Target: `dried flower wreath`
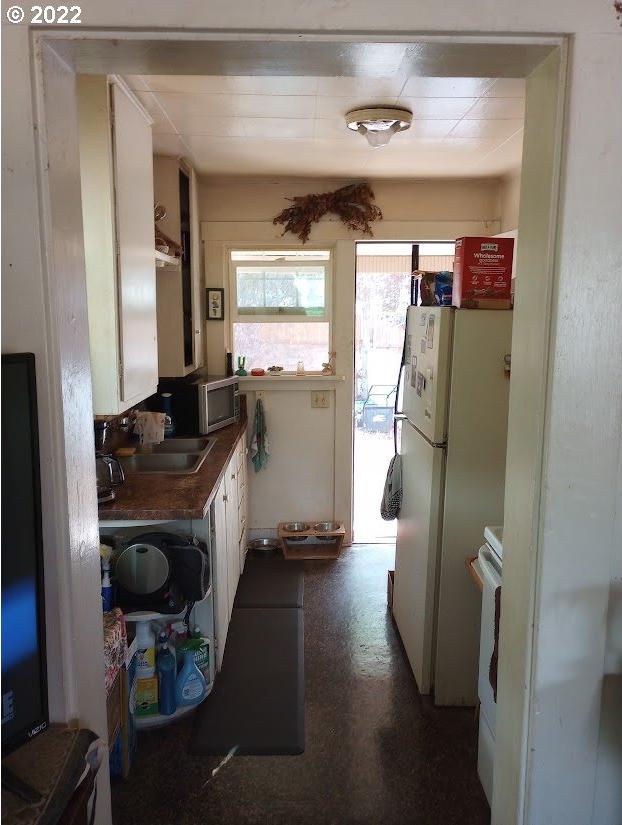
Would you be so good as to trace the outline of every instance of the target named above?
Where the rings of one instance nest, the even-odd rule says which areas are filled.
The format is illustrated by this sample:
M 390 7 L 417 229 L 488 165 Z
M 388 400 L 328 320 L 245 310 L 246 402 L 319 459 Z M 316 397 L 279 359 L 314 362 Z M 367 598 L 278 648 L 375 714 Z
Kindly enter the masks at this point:
M 347 185 L 332 192 L 299 196 L 288 198 L 294 204 L 285 209 L 274 218 L 273 223 L 285 225 L 282 235 L 288 232 L 295 233 L 304 244 L 308 240 L 312 225 L 329 212 L 338 215 L 342 222 L 352 230 L 361 232 L 365 235 L 372 236 L 371 222 L 382 219 L 382 211 L 372 202 L 375 194 L 367 182 Z

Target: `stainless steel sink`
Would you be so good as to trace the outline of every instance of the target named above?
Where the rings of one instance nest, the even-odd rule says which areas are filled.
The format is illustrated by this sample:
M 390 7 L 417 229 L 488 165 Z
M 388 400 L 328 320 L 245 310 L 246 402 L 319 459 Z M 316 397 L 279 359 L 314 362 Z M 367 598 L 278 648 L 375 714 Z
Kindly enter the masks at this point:
M 135 455 L 119 458 L 125 473 L 160 473 L 176 475 L 196 473 L 202 465 L 214 444 L 215 438 L 206 438 L 174 439 L 169 439 L 159 444 L 140 448 Z

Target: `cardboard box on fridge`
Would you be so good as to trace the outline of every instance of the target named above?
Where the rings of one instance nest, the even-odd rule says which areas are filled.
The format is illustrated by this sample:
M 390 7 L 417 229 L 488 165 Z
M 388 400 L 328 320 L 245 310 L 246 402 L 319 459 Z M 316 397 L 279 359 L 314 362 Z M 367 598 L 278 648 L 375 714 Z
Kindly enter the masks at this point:
M 456 307 L 479 309 L 511 309 L 512 266 L 514 242 L 514 238 L 476 237 L 463 237 L 456 240 L 454 270 L 452 304 Z

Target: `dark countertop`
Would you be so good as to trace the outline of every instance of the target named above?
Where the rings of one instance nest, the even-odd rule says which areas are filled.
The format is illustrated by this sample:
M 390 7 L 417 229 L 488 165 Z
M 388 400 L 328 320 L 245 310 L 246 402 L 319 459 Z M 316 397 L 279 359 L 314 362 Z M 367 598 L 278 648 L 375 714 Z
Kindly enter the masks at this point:
M 245 418 L 238 423 L 216 431 L 213 435 L 215 443 L 202 466 L 196 473 L 184 475 L 169 475 L 162 473 L 127 473 L 124 484 L 116 488 L 116 497 L 114 501 L 99 506 L 99 521 L 114 520 L 136 520 L 163 519 L 180 520 L 204 518 L 229 460 L 239 440 L 246 432 L 247 422 Z

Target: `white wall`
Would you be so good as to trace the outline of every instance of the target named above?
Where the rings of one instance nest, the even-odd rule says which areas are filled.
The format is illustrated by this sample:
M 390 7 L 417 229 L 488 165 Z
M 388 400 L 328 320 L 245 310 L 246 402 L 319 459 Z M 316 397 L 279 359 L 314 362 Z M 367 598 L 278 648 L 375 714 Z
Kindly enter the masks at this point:
M 333 216 L 328 216 L 313 228 L 309 243 L 330 248 L 333 253 L 333 345 L 337 353 L 337 374 L 346 378 L 329 390 L 331 409 L 311 409 L 310 391 L 266 390 L 264 399 L 272 456 L 267 469 L 250 476 L 250 529 L 275 529 L 279 521 L 306 519 L 337 519 L 345 522 L 351 540 L 352 395 L 352 369 L 354 354 L 354 244 L 358 237 Z M 264 244 L 301 246 L 295 235 L 281 237 L 282 227 L 274 227 L 271 219 L 287 205 L 286 197 L 333 190 L 347 181 L 320 179 L 278 180 L 201 179 L 199 206 L 205 252 L 206 286 L 224 286 L 228 292 L 228 249 L 233 245 Z M 499 187 L 496 180 L 473 180 L 465 181 L 371 181 L 384 219 L 374 225 L 374 238 L 398 240 L 452 240 L 462 234 L 494 234 L 500 225 L 495 219 Z M 228 342 L 228 323 L 205 322 L 208 369 L 216 374 L 224 370 L 224 352 Z M 255 394 L 248 394 L 249 414 L 252 420 Z M 386 466 L 369 470 L 383 474 Z
M 159 0 L 141 4 L 110 0 L 105 4 L 85 0 L 80 35 L 85 37 L 88 28 L 154 30 L 161 36 L 184 29 L 189 33 L 218 29 L 332 33 L 358 31 L 377 39 L 385 32 L 434 34 L 451 26 L 455 32 L 491 33 L 557 32 L 571 35 L 573 53 L 568 89 L 568 118 L 558 215 L 554 303 L 557 309 L 551 353 L 551 403 L 547 405 L 546 491 L 531 543 L 514 549 L 527 562 L 532 555 L 539 557 L 538 621 L 532 633 L 541 644 L 529 698 L 534 694 L 531 733 L 538 762 L 528 775 L 531 820 L 517 815 L 510 803 L 521 777 L 510 776 L 511 788 L 497 800 L 493 814 L 498 824 L 619 825 L 620 817 L 614 807 L 603 813 L 600 800 L 612 799 L 612 784 L 619 776 L 619 759 L 608 776 L 605 749 L 592 734 L 599 722 L 605 661 L 615 677 L 622 671 L 619 656 L 604 657 L 612 618 L 610 595 L 619 591 L 620 528 L 614 510 L 620 499 L 619 465 L 622 406 L 619 354 L 622 348 L 619 307 L 622 303 L 620 212 L 620 112 L 611 102 L 618 100 L 622 33 L 610 2 L 589 3 L 579 0 L 517 3 L 513 0 L 459 2 L 414 4 L 403 0 L 363 0 L 355 5 L 324 0 L 300 5 L 283 0 L 260 0 L 253 4 L 217 0 L 208 4 L 192 0 L 182 6 Z M 9 319 L 4 347 L 36 350 L 49 367 L 38 377 L 49 420 L 41 416 L 44 436 L 51 435 L 46 468 L 59 467 L 46 504 L 46 539 L 54 524 L 83 523 L 84 518 L 59 495 L 60 482 L 69 483 L 67 468 L 81 461 L 85 432 L 68 432 L 66 440 L 55 439 L 51 417 L 62 413 L 54 404 L 63 380 L 72 386 L 70 364 L 53 362 L 46 323 L 46 281 L 41 259 L 41 235 L 32 112 L 31 48 L 27 24 L 11 26 L 5 20 L 3 4 L 3 64 L 10 81 L 3 90 L 3 144 L 4 196 L 10 208 L 3 210 L 3 232 L 10 253 L 3 256 L 4 317 Z M 543 692 L 553 681 L 541 665 L 548 656 L 566 656 L 565 682 L 555 691 Z M 57 606 L 63 629 L 71 612 L 68 572 L 60 567 Z M 66 563 L 76 575 L 81 568 L 97 585 L 97 574 L 88 557 L 94 550 L 83 546 L 83 554 L 71 554 Z M 82 640 L 96 652 L 100 639 L 90 626 L 78 628 Z M 593 810 L 585 819 L 585 783 L 576 783 L 587 767 Z M 564 801 L 569 814 L 550 809 L 542 800 L 544 796 Z M 581 753 L 581 762 L 568 765 L 565 754 Z M 512 659 L 514 651 L 502 648 L 501 658 Z M 592 653 L 603 651 L 598 663 Z
M 498 214 L 500 222 L 500 232 L 503 233 L 509 232 L 518 228 L 520 194 L 521 175 L 520 174 L 520 168 L 513 173 L 504 177 L 499 181 L 498 196 Z

